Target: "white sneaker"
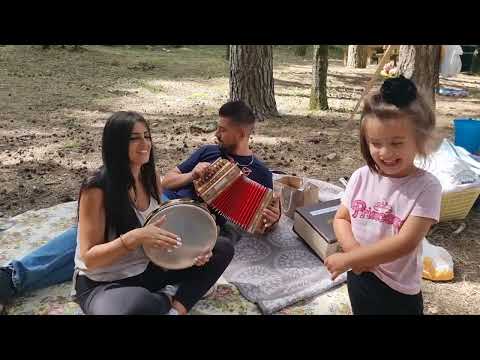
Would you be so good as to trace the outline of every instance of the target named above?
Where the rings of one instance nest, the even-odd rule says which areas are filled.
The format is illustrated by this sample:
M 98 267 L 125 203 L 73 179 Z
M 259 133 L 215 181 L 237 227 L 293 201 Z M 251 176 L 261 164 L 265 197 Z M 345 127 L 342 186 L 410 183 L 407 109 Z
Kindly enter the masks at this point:
M 179 315 L 178 311 L 174 308 L 172 307 L 166 315 Z
M 160 292 L 161 292 L 168 295 L 171 298 L 173 298 L 178 290 L 179 286 L 177 285 L 166 285 L 165 287 L 160 290 Z M 213 293 L 216 290 L 217 284 L 215 284 L 201 297 L 203 298 L 207 297 Z
M 166 294 L 171 298 L 173 298 L 178 290 L 179 286 L 177 285 L 166 285 L 165 287 L 160 290 L 160 292 L 162 292 Z

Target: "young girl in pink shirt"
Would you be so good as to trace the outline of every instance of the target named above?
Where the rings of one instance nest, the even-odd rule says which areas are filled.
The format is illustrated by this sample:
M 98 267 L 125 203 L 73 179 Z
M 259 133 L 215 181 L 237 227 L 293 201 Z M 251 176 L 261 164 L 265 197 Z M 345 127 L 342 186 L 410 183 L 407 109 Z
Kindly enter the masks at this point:
M 441 197 L 441 185 L 433 175 L 414 166 L 415 155 L 427 156 L 435 126 L 435 115 L 417 90 L 413 82 L 402 76 L 384 81 L 381 89 L 366 98 L 361 118 L 360 140 L 362 153 L 367 165 L 355 171 L 349 181 L 333 224 L 336 236 L 344 252 L 330 255 L 324 263 L 334 278 L 346 271 L 349 296 L 354 314 L 423 314 L 423 300 L 421 290 L 422 261 L 421 242 L 433 224 L 439 220 Z

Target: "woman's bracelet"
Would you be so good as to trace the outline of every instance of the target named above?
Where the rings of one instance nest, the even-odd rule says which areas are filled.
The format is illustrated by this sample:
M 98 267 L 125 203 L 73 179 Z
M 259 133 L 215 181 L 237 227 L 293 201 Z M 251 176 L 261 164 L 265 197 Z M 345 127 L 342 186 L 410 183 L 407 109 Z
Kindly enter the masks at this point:
M 126 250 L 127 249 L 128 251 L 132 251 L 135 249 L 130 249 L 126 244 L 124 237 L 123 239 L 123 234 L 120 234 L 120 239 L 122 243 Z

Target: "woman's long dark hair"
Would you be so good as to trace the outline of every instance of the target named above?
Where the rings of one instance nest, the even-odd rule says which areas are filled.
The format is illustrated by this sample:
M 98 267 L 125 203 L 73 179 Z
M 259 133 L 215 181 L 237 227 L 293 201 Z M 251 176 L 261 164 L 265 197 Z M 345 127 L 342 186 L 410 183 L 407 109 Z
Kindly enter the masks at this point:
M 94 187 L 101 188 L 104 193 L 106 220 L 105 239 L 107 239 L 108 230 L 111 229 L 119 235 L 141 226 L 133 208 L 132 202 L 129 195 L 129 189 L 134 186 L 134 179 L 130 169 L 129 152 L 130 135 L 136 122 L 143 122 L 150 136 L 150 129 L 146 120 L 139 113 L 119 111 L 109 117 L 104 127 L 102 139 L 102 152 L 103 166 L 90 178 L 85 181 L 81 186 L 78 203 L 80 206 L 80 198 L 83 191 Z M 157 187 L 157 181 L 155 169 L 154 150 L 152 142 L 149 161 L 142 166 L 140 172 L 140 180 L 148 194 L 154 198 L 160 203 L 160 198 Z

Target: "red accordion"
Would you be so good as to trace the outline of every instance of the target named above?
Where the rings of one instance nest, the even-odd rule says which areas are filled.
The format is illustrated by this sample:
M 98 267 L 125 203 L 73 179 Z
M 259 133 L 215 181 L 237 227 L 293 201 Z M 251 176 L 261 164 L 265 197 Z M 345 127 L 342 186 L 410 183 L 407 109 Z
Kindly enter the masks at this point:
M 273 199 L 273 191 L 266 187 L 246 177 L 236 164 L 225 159 L 219 158 L 208 167 L 204 176 L 200 179 L 194 181 L 195 188 L 199 196 L 210 206 L 227 219 L 248 232 L 253 233 L 261 224 L 263 210 L 270 205 Z

